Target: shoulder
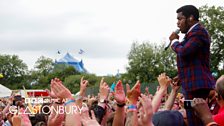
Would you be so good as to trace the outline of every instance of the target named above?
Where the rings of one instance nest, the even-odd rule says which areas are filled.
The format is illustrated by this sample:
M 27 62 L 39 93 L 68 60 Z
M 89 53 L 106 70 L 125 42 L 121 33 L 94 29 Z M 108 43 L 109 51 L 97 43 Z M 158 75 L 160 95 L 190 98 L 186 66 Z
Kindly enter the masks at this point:
M 213 118 L 215 121 L 219 121 L 223 120 L 224 116 L 224 115 L 223 111 L 222 113 L 219 113 L 213 116 Z
M 209 36 L 208 32 L 205 27 L 201 24 L 196 25 L 188 34 L 188 37 L 204 37 L 208 38 Z

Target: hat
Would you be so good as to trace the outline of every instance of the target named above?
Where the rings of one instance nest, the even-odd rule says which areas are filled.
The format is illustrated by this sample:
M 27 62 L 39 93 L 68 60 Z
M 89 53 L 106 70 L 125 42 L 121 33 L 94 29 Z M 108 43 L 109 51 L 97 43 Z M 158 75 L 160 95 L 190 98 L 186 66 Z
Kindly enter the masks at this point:
M 184 119 L 182 115 L 179 111 L 172 111 L 166 110 L 164 111 L 160 111 L 154 114 L 152 118 L 152 119 L 154 126 L 184 126 Z

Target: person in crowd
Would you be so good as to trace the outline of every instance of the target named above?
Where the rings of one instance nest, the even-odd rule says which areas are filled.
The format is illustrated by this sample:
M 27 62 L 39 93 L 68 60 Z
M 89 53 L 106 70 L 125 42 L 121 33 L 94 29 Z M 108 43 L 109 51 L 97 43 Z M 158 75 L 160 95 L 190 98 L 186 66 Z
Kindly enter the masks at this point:
M 125 112 L 126 98 L 123 86 L 121 81 L 118 81 L 118 82 L 115 87 L 114 99 L 115 99 L 117 105 L 113 121 L 113 126 L 121 126 L 125 124 Z
M 206 98 L 209 107 L 212 114 L 212 115 L 216 115 L 218 112 L 220 108 L 220 107 L 216 99 L 216 91 L 215 90 L 211 90 L 207 99 Z
M 220 108 L 217 114 L 213 116 L 214 121 L 218 123 L 220 126 L 224 125 L 224 75 L 223 75 L 219 78 L 218 79 L 216 83 L 216 88 L 215 86 L 216 93 L 217 103 L 219 104 Z
M 167 89 L 170 84 L 172 80 L 165 74 L 167 73 L 163 73 L 161 74 L 157 77 L 157 79 L 159 84 L 159 88 L 157 88 L 157 90 L 152 100 L 152 105 L 153 113 L 157 112 L 159 108 L 161 105 L 161 101 L 163 97 L 167 92 Z
M 215 88 L 216 92 L 216 99 L 220 107 L 220 108 L 217 114 L 216 115 L 212 115 L 212 113 L 210 111 L 209 107 L 207 103 L 204 99 L 200 98 L 194 98 L 193 101 L 193 105 L 192 103 L 193 108 L 196 112 L 198 117 L 201 119 L 204 124 L 204 125 L 209 126 L 223 126 L 224 124 L 224 92 L 224 75 L 220 76 L 216 82 Z

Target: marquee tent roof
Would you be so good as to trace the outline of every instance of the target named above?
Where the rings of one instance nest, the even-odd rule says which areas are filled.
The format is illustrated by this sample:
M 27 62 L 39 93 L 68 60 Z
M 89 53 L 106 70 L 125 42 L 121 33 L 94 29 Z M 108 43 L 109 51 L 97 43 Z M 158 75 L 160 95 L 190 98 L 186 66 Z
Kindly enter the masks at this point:
M 83 60 L 79 61 L 73 57 L 72 57 L 68 52 L 65 56 L 57 61 L 56 60 L 56 64 L 67 64 L 74 67 L 77 71 L 82 72 L 87 72 L 87 71 L 84 67 L 83 61 L 81 61 Z
M 10 89 L 6 87 L 1 84 L 0 85 L 0 97 L 7 97 L 11 96 L 12 90 L 10 90 Z

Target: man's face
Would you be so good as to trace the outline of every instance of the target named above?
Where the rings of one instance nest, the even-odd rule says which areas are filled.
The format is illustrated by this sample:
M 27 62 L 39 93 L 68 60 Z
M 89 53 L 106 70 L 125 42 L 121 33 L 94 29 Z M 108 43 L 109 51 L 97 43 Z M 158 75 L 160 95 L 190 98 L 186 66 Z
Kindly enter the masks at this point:
M 179 110 L 179 103 L 175 101 L 173 105 L 172 110 Z
M 218 88 L 216 84 L 215 89 L 216 90 L 215 97 L 216 99 L 218 104 L 221 106 L 221 102 L 224 101 L 219 97 L 221 97 L 218 93 L 219 88 L 218 90 L 219 86 Z M 218 78 L 217 83 L 219 80 Z
M 219 90 L 220 86 L 218 85 L 223 84 L 224 80 L 224 75 L 223 75 L 217 79 L 215 87 L 216 92 L 215 96 L 218 103 L 220 106 L 220 101 L 223 101 L 223 97 L 222 99 L 221 95 L 219 96 L 218 92 L 220 89 Z M 222 88 L 221 87 L 221 89 L 222 89 Z M 221 98 L 220 99 L 220 97 L 221 97 Z
M 177 25 L 180 29 L 181 33 L 187 33 L 189 29 L 190 28 L 188 24 L 188 19 L 181 13 L 183 12 L 179 12 L 177 15 L 177 21 L 178 19 L 177 24 Z
M 220 100 L 218 97 L 218 93 L 216 91 L 215 96 L 216 100 L 219 105 L 221 105 Z

